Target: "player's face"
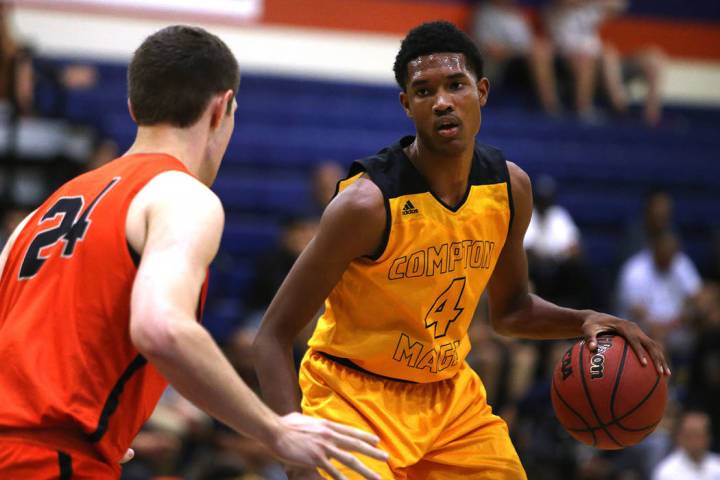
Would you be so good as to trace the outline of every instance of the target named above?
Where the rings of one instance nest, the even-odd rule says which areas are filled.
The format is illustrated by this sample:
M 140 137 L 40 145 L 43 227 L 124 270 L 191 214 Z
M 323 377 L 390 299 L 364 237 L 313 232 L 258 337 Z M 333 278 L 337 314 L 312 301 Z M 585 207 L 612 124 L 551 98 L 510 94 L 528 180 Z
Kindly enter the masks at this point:
M 481 117 L 480 108 L 486 104 L 489 86 L 487 78 L 477 79 L 475 75 L 467 66 L 465 56 L 460 53 L 437 53 L 419 57 L 408 63 L 408 77 L 406 91 L 400 94 L 401 104 L 414 123 L 419 138 L 428 149 L 449 153 L 458 153 L 472 146 L 480 127 Z

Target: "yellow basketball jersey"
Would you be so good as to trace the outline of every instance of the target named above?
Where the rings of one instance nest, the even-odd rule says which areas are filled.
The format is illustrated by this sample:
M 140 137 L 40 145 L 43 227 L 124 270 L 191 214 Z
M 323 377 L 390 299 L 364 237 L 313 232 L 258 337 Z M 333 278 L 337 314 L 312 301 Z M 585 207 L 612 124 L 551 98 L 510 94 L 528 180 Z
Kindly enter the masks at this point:
M 309 343 L 310 347 L 378 375 L 414 382 L 427 383 L 452 377 L 458 371 L 470 349 L 467 331 L 480 297 L 486 286 L 505 243 L 512 217 L 512 207 L 508 170 L 501 152 L 489 146 L 476 144 L 466 196 L 455 208 L 449 207 L 433 194 L 424 178 L 402 150 L 414 140 L 413 136 L 405 138 L 374 156 L 353 163 L 349 177 L 338 184 L 340 192 L 364 174 L 377 185 L 383 194 L 388 218 L 383 244 L 374 257 L 354 259 L 326 301 L 324 312 Z

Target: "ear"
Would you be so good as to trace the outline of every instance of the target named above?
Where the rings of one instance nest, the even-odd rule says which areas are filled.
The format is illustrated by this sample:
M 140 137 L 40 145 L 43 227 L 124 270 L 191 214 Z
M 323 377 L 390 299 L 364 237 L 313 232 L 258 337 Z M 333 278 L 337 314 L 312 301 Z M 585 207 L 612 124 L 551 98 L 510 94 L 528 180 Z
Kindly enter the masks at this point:
M 412 119 L 413 118 L 412 113 L 410 109 L 408 94 L 404 91 L 401 91 L 399 95 L 399 100 L 402 107 L 408 117 Z
M 489 81 L 486 77 L 482 77 L 481 79 L 477 81 L 476 86 L 478 93 L 479 102 L 481 107 L 484 107 L 486 104 L 488 99 L 490 86 Z
M 129 98 L 128 97 L 127 104 L 129 114 L 134 123 L 138 123 L 137 122 L 133 109 L 132 104 Z
M 215 129 L 219 127 L 224 117 L 231 114 L 234 114 L 234 93 L 232 90 L 228 90 L 221 95 L 217 95 L 212 99 L 208 108 L 211 110 L 210 124 L 210 128 Z

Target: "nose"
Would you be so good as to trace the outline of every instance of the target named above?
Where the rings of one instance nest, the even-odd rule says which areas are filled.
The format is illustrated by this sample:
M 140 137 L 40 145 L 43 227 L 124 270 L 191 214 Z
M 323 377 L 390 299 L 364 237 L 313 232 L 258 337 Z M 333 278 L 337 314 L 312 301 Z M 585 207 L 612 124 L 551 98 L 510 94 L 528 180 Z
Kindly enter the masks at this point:
M 437 93 L 433 107 L 433 111 L 436 115 L 441 116 L 445 114 L 450 113 L 454 111 L 454 109 L 450 93 L 443 90 L 441 90 Z

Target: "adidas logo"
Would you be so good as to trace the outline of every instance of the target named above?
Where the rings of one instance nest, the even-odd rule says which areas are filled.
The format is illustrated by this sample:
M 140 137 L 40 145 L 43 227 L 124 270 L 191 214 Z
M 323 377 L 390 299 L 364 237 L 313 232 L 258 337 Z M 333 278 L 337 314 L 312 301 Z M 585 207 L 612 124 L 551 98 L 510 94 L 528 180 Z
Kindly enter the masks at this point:
M 408 200 L 403 207 L 402 211 L 402 215 L 406 215 L 415 214 L 419 213 L 419 210 L 413 205 L 411 201 Z

